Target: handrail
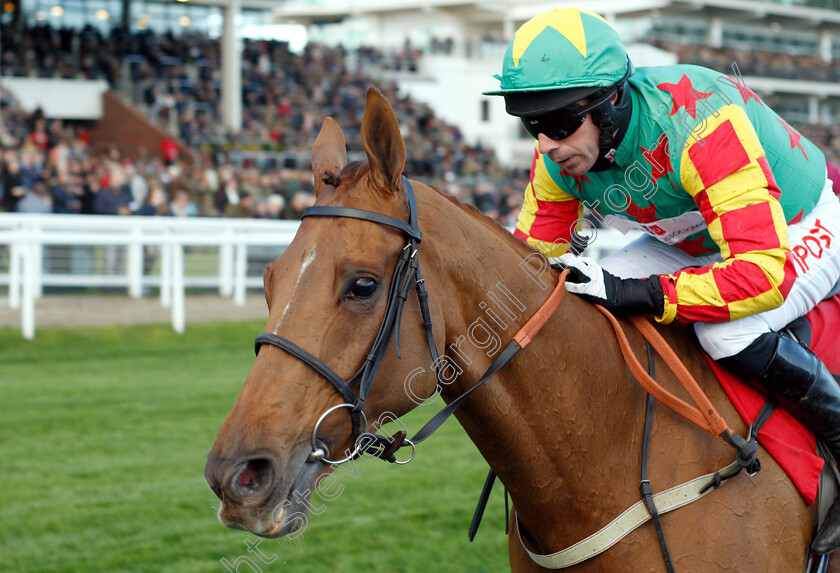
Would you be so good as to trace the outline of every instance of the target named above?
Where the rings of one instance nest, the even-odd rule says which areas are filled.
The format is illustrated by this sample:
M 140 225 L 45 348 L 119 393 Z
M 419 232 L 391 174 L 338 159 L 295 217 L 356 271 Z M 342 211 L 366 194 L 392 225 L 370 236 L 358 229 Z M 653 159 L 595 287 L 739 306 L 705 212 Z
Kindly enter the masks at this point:
M 184 305 L 185 289 L 190 287 L 217 288 L 222 296 L 231 296 L 236 304 L 244 305 L 247 288 L 262 287 L 262 277 L 247 277 L 248 249 L 277 247 L 277 252 L 291 244 L 301 221 L 194 217 L 165 217 L 0 213 L 0 245 L 9 245 L 10 261 L 8 274 L 0 273 L 0 285 L 9 285 L 8 306 L 21 311 L 21 329 L 24 337 L 30 339 L 35 336 L 35 302 L 41 295 L 43 286 L 101 286 L 126 288 L 131 297 L 139 298 L 144 287 L 159 287 L 161 305 L 172 310 L 172 326 L 178 333 L 185 329 Z M 127 247 L 125 273 L 120 275 L 47 273 L 43 270 L 44 248 L 56 246 L 101 246 Z M 212 276 L 191 277 L 185 275 L 184 247 L 219 247 L 218 269 Z M 602 255 L 622 246 L 636 235 L 623 236 L 612 230 L 599 230 L 593 249 L 593 256 Z M 144 275 L 143 268 L 144 247 L 160 247 L 160 277 Z
M 151 230 L 174 228 L 179 230 L 210 229 L 231 229 L 246 232 L 269 230 L 296 230 L 300 222 L 296 220 L 279 220 L 209 217 L 157 217 L 98 215 L 4 213 L 0 212 L 0 229 L 10 229 L 32 226 L 46 227 L 56 229 L 107 229 L 122 230 L 127 227 Z
M 247 277 L 248 248 L 276 247 L 278 252 L 290 244 L 300 226 L 300 221 L 220 218 L 142 217 L 127 216 L 0 213 L 0 245 L 9 245 L 10 263 L 8 275 L 0 274 L 0 284 L 9 284 L 8 303 L 12 309 L 20 309 L 22 335 L 29 340 L 35 336 L 35 305 L 44 285 L 61 286 L 125 286 L 132 297 L 141 297 L 143 286 L 159 286 L 161 304 L 172 311 L 172 326 L 178 333 L 185 330 L 185 288 L 194 286 L 217 288 L 223 296 L 232 296 L 235 304 L 244 305 L 247 287 L 261 287 L 263 278 Z M 65 274 L 43 271 L 44 246 L 119 246 L 127 248 L 125 273 L 118 275 Z M 185 276 L 184 247 L 219 246 L 219 269 L 214 275 L 191 278 Z M 160 277 L 143 275 L 143 249 L 148 246 L 156 246 L 161 248 Z

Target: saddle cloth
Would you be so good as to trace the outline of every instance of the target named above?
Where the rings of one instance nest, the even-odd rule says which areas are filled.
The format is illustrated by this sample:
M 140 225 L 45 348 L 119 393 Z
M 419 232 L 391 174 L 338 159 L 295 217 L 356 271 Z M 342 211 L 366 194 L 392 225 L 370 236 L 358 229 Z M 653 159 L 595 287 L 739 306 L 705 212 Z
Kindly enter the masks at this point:
M 820 474 L 825 461 L 817 454 L 814 434 L 779 406 L 758 433 L 758 441 L 786 472 L 808 505 L 816 500 Z M 840 322 L 840 294 L 820 303 L 806 316 L 812 331 L 810 347 L 832 373 L 840 373 L 840 337 L 835 333 Z M 754 420 L 765 400 L 765 395 L 755 387 L 742 381 L 706 357 L 724 389 L 744 422 L 748 424 Z

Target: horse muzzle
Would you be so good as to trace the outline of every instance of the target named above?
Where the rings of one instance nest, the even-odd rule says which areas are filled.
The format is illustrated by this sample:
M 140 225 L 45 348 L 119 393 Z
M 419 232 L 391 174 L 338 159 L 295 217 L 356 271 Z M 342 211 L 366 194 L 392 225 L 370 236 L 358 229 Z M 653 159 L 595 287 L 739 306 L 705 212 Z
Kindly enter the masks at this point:
M 311 506 L 309 501 L 315 479 L 325 466 L 318 462 L 308 461 L 310 450 L 304 446 L 284 467 L 288 469 L 295 468 L 294 472 L 281 470 L 282 464 L 276 455 L 264 453 L 246 456 L 236 460 L 217 458 L 211 450 L 205 469 L 205 479 L 210 487 L 221 501 L 218 517 L 220 522 L 228 528 L 245 530 L 262 537 L 281 537 L 304 527 Z

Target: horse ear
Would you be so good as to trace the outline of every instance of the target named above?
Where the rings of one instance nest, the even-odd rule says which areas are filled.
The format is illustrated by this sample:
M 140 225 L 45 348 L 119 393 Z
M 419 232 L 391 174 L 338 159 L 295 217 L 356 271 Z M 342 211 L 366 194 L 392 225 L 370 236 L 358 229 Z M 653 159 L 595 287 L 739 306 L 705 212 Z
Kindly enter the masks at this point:
M 361 128 L 361 137 L 370 168 L 370 175 L 377 187 L 391 191 L 396 191 L 404 168 L 405 160 L 405 149 L 396 116 L 391 106 L 385 97 L 376 88 L 370 87 L 367 92 L 366 106 Z
M 337 185 L 342 168 L 347 164 L 346 149 L 344 135 L 336 121 L 329 117 L 325 121 L 314 143 L 312 151 L 312 164 L 316 197 L 326 185 Z

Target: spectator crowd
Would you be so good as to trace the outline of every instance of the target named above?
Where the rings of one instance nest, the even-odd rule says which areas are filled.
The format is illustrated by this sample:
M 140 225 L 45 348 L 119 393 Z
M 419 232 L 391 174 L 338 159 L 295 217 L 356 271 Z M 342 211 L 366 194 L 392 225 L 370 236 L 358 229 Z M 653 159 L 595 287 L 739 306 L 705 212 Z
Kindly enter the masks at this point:
M 230 165 L 215 166 L 199 161 L 176 160 L 168 163 L 157 157 L 146 160 L 123 159 L 114 147 L 102 155 L 90 154 L 87 131 L 82 127 L 66 124 L 60 120 L 48 120 L 38 113 L 26 115 L 7 91 L 0 91 L 0 144 L 3 150 L 0 160 L 0 187 L 3 210 L 21 212 L 125 215 L 220 216 L 272 218 L 298 218 L 304 209 L 314 202 L 311 174 L 301 170 L 262 170 L 251 164 L 237 171 Z
M 423 52 L 408 45 L 388 55 L 370 46 L 351 51 L 309 43 L 301 54 L 292 53 L 285 42 L 244 40 L 242 56 L 243 123 L 240 133 L 227 133 L 222 127 L 220 41 L 194 32 L 157 34 L 151 31 L 128 32 L 115 28 L 108 36 L 91 27 L 76 31 L 40 25 L 28 28 L 3 28 L 0 61 L 5 74 L 36 77 L 103 79 L 180 142 L 164 156 L 128 159 L 113 147 L 104 153 L 91 153 L 86 126 L 25 113 L 9 92 L 0 91 L 0 189 L 3 211 L 133 215 L 218 216 L 295 219 L 314 201 L 312 175 L 302 161 L 283 161 L 284 153 L 307 154 L 325 117 L 333 116 L 343 128 L 351 157 L 363 157 L 360 132 L 366 90 L 371 84 L 379 87 L 395 108 L 406 147 L 406 172 L 476 207 L 507 226 L 515 223 L 528 173 L 503 169 L 491 149 L 467 143 L 457 127 L 439 120 L 428 106 L 400 94 L 395 83 L 381 81 L 374 70 L 384 62 L 408 71 L 416 69 Z M 731 61 L 737 61 L 742 73 L 830 81 L 839 79 L 838 72 L 815 57 L 772 52 L 717 49 L 653 40 L 660 47 L 677 54 L 680 62 L 703 65 L 731 73 Z M 795 125 L 802 133 L 820 146 L 835 163 L 840 155 L 839 126 Z M 449 53 L 451 41 L 438 41 L 438 52 Z
M 103 156 L 91 154 L 84 129 L 35 115 L 28 118 L 8 92 L 2 94 L 3 163 L 2 167 L 3 209 L 85 213 L 241 216 L 296 218 L 313 200 L 312 174 L 295 162 L 287 166 L 273 158 L 283 151 L 308 152 L 325 117 L 334 116 L 343 128 L 351 156 L 361 153 L 360 128 L 367 86 L 376 84 L 392 103 L 402 128 L 406 149 L 406 172 L 475 205 L 504 224 L 511 224 L 518 212 L 527 173 L 512 174 L 499 165 L 491 149 L 468 145 L 457 128 L 437 119 L 429 107 L 399 94 L 395 83 L 383 82 L 360 71 L 378 61 L 394 62 L 395 54 L 384 55 L 369 46 L 349 54 L 344 49 L 309 44 L 301 55 L 292 53 L 285 42 L 245 40 L 242 59 L 243 125 L 240 134 L 226 133 L 220 126 L 220 41 L 192 32 L 176 36 L 148 31 L 128 33 L 115 29 L 107 38 L 95 29 L 61 30 L 42 25 L 29 29 L 3 30 L 2 60 L 5 73 L 37 77 L 104 79 L 132 99 L 135 106 L 179 138 L 182 152 L 167 162 L 162 159 L 128 160 L 113 149 Z M 395 57 L 412 68 L 420 52 L 408 46 Z M 18 186 L 17 166 L 22 163 L 27 174 Z M 265 160 L 251 158 L 244 150 L 257 150 Z
M 742 74 L 746 75 L 796 80 L 832 82 L 840 82 L 840 71 L 833 62 L 826 62 L 814 54 L 794 54 L 782 51 L 772 51 L 757 49 L 739 49 L 730 47 L 714 48 L 702 45 L 683 43 L 658 39 L 650 39 L 651 44 L 676 55 L 680 63 L 699 65 L 731 74 L 731 64 L 736 61 Z

